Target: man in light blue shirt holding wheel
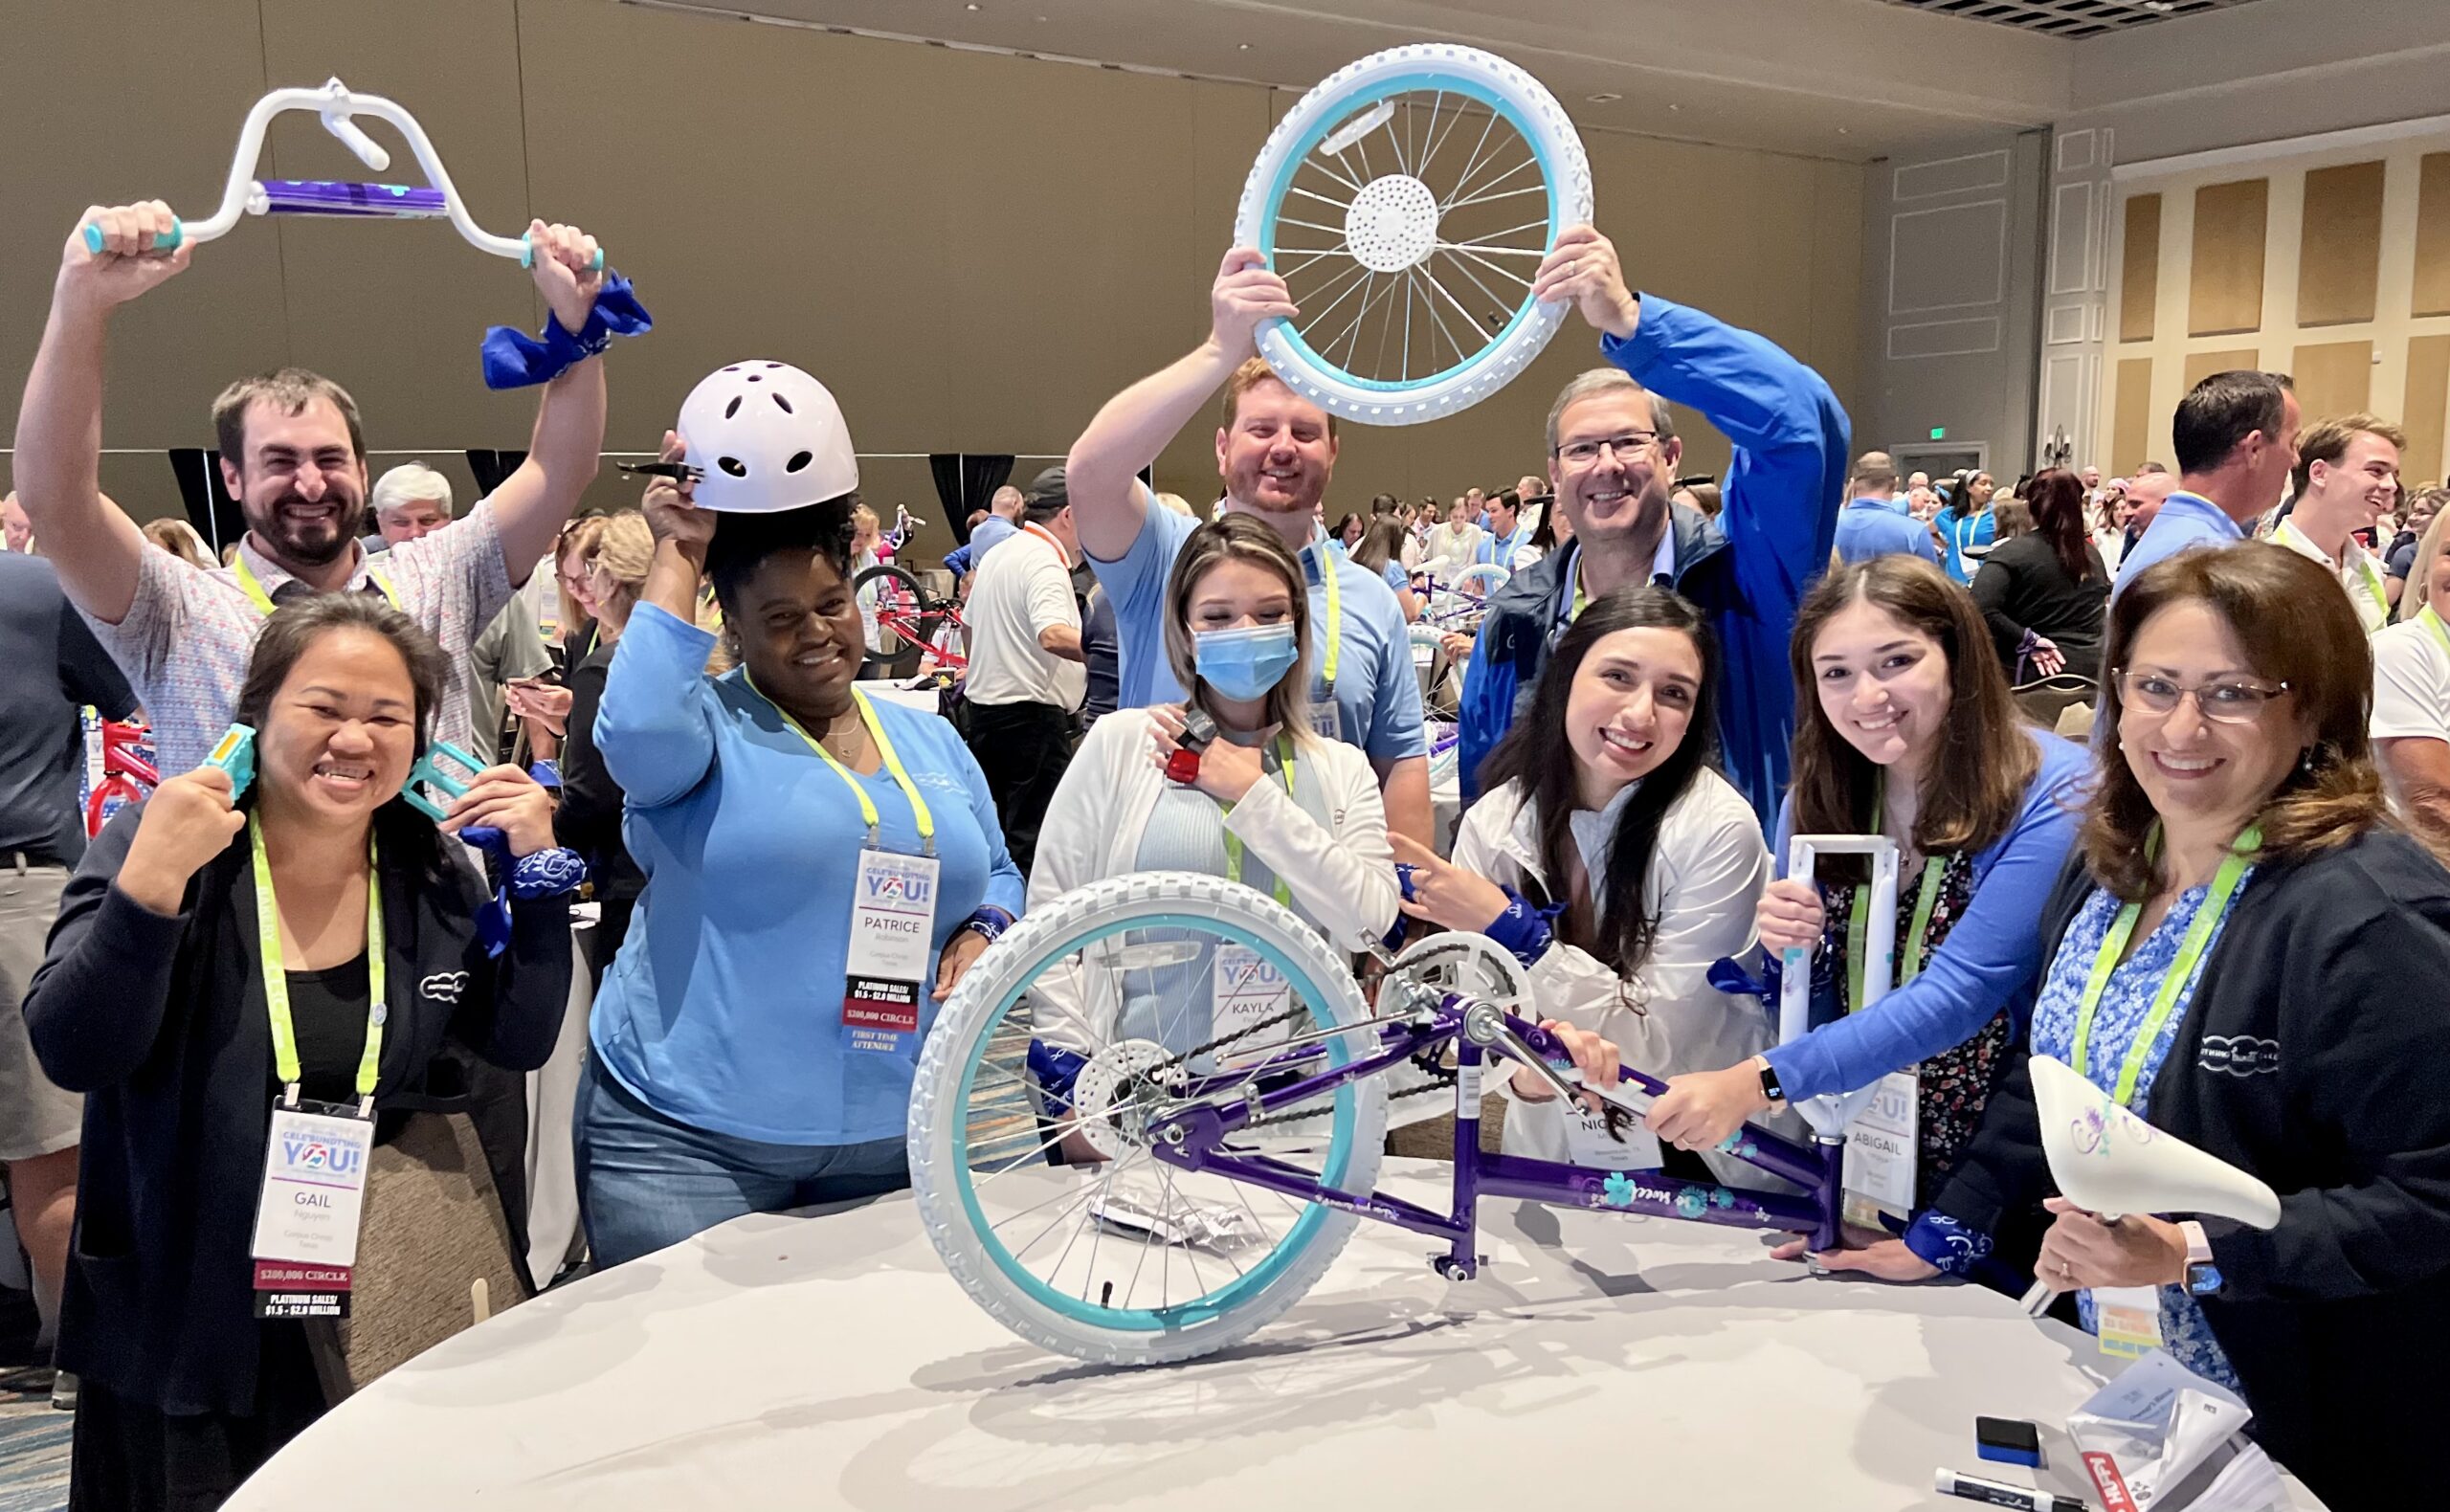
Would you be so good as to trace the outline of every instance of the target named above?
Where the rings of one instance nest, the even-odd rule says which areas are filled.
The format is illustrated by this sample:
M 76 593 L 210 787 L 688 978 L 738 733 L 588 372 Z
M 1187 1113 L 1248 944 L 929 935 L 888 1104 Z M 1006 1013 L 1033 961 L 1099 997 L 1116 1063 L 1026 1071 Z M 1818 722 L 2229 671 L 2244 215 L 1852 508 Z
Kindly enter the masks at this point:
M 1432 812 L 1422 705 L 1403 612 L 1386 581 L 1318 541 L 1316 509 L 1331 475 L 1337 449 L 1335 422 L 1325 411 L 1296 396 L 1258 357 L 1254 334 L 1260 321 L 1296 314 L 1285 285 L 1253 248 L 1229 251 L 1212 291 L 1212 333 L 1199 348 L 1109 400 L 1073 446 L 1065 475 L 1082 550 L 1115 609 L 1121 656 L 1120 708 L 1181 700 L 1185 693 L 1168 668 L 1164 643 L 1164 591 L 1173 562 L 1197 522 L 1158 506 L 1138 476 L 1223 385 L 1226 396 L 1214 445 L 1229 512 L 1252 513 L 1277 529 L 1303 560 L 1319 647 L 1311 666 L 1313 716 L 1322 734 L 1362 748 L 1379 776 L 1391 830 L 1431 843 Z

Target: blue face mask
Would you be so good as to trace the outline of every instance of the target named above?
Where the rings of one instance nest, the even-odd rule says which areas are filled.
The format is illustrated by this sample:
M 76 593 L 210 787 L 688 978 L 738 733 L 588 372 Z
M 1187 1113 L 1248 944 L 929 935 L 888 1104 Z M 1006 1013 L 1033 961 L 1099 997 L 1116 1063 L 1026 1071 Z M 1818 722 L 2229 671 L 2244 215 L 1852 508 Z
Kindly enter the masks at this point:
M 1299 659 L 1299 647 L 1293 626 L 1289 623 L 1248 627 L 1194 634 L 1194 665 L 1198 676 L 1224 697 L 1238 701 L 1258 700 L 1279 684 Z

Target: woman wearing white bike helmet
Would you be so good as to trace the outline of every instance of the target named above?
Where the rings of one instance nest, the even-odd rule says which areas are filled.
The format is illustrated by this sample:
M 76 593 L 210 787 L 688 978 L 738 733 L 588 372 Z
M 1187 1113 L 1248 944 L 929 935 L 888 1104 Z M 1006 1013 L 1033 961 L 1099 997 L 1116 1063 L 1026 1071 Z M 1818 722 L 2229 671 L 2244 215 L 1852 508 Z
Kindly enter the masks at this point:
M 627 938 L 594 1004 L 590 1071 L 580 1091 L 575 1130 L 588 1232 L 599 1265 L 618 1264 L 741 1214 L 873 1194 L 907 1184 L 902 1131 L 918 1048 L 944 996 L 1021 905 L 1022 880 L 1007 855 L 986 782 L 952 728 L 931 715 L 867 700 L 853 685 L 863 649 L 850 569 L 857 463 L 839 409 L 813 377 L 776 362 L 725 367 L 692 392 L 664 452 L 693 476 L 650 486 L 643 504 L 657 543 L 646 585 L 618 642 L 594 732 L 605 763 L 627 795 L 626 840 L 647 881 Z M 742 664 L 718 678 L 702 672 L 714 638 L 691 623 L 701 572 L 710 575 Z

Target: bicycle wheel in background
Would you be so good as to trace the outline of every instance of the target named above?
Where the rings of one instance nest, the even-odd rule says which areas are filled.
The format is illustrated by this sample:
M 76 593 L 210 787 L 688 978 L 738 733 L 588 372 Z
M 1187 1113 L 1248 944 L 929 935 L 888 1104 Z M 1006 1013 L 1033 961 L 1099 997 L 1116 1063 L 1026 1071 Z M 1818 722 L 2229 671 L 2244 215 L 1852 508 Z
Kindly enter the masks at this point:
M 918 674 L 932 627 L 926 606 L 928 601 L 920 582 L 908 571 L 893 565 L 879 565 L 860 570 L 853 579 L 854 593 L 860 606 L 867 655 L 864 677 L 902 678 Z
M 1532 275 L 1561 232 L 1592 217 L 1592 180 L 1582 144 L 1557 100 L 1527 72 L 1487 52 L 1447 44 L 1415 44 L 1372 55 L 1340 70 L 1307 93 L 1275 128 L 1247 178 L 1236 219 L 1236 242 L 1259 249 L 1288 284 L 1301 316 L 1261 324 L 1258 351 L 1295 392 L 1348 419 L 1375 424 L 1415 424 L 1459 411 L 1499 390 L 1547 345 L 1566 309 L 1531 300 Z

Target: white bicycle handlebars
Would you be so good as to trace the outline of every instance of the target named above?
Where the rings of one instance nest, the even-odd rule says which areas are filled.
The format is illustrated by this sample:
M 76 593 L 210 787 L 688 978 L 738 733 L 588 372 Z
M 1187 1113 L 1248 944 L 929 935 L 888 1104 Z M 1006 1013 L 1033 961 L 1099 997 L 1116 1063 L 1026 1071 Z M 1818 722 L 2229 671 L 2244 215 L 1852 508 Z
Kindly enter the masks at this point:
M 202 242 L 218 238 L 233 230 L 241 214 L 289 213 L 393 218 L 448 218 L 464 239 L 481 251 L 530 265 L 534 253 L 528 237 L 502 237 L 483 231 L 469 213 L 433 145 L 413 116 L 389 98 L 353 93 L 336 77 L 321 87 L 278 89 L 259 99 L 245 120 L 219 207 L 210 218 L 192 222 L 178 219 L 149 251 L 167 253 L 186 241 Z M 324 127 L 372 170 L 384 171 L 390 155 L 351 119 L 366 115 L 387 122 L 401 133 L 427 177 L 424 188 L 306 181 L 259 182 L 255 176 L 268 125 L 275 116 L 291 110 L 316 113 Z M 104 242 L 100 226 L 84 227 L 86 247 L 99 254 Z M 592 268 L 604 267 L 604 253 L 599 247 Z

